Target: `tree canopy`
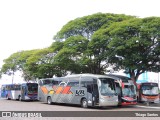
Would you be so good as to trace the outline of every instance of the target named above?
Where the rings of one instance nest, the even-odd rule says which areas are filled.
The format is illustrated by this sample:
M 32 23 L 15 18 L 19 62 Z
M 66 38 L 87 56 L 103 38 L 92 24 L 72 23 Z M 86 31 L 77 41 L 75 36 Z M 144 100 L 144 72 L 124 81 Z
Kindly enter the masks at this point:
M 159 33 L 160 27 L 160 18 L 154 17 L 149 17 L 151 18 L 137 19 L 132 19 L 130 20 L 112 24 L 109 28 L 105 29 L 104 35 L 105 34 L 106 35 L 106 39 L 109 38 L 108 40 L 110 41 L 108 45 L 109 49 L 109 54 L 110 62 L 112 63 L 116 63 L 118 67 L 126 69 L 126 70 L 134 80 L 137 80 L 138 76 L 142 73 L 146 71 L 154 71 L 158 72 L 160 69 L 159 61 L 160 59 L 160 37 L 159 39 L 160 31 Z M 107 36 L 109 35 L 110 37 Z

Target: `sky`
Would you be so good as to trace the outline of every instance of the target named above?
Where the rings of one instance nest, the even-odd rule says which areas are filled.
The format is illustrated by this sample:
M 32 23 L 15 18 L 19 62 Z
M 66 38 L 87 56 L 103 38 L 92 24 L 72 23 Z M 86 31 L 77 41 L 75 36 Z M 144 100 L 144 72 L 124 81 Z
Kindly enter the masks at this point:
M 160 13 L 159 0 L 0 0 L 0 69 L 3 64 L 3 60 L 9 57 L 13 53 L 23 50 L 28 50 L 48 47 L 52 44 L 53 40 L 53 36 L 67 23 L 71 20 L 88 15 L 100 12 L 103 13 L 111 13 L 120 14 L 133 15 L 139 17 L 145 17 L 156 16 L 160 17 Z

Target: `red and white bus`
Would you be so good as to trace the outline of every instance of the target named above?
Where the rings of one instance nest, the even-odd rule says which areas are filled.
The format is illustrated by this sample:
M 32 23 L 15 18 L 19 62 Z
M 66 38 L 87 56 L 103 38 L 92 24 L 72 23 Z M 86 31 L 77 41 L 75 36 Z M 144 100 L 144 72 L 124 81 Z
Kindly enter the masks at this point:
M 119 98 L 119 106 L 123 105 L 121 106 L 129 105 L 133 105 L 137 104 L 137 98 L 136 91 L 136 87 L 133 82 L 129 77 L 120 75 L 112 74 L 108 74 L 108 76 L 112 76 L 116 81 L 115 80 L 116 86 L 116 90 L 118 94 Z
M 150 82 L 147 82 L 143 83 L 137 84 L 138 91 L 137 92 L 137 98 L 139 102 L 148 102 L 159 103 L 160 102 L 159 99 L 160 101 L 159 96 L 159 92 L 158 83 Z

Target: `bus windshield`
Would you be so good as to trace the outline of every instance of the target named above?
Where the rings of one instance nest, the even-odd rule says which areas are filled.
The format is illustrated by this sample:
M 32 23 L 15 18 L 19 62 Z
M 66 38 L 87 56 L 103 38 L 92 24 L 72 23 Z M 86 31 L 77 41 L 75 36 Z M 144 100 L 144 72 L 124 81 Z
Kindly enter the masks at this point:
M 107 96 L 105 95 L 114 95 L 115 93 L 115 88 L 114 81 L 108 78 L 99 78 L 100 80 L 100 91 L 101 95 Z
M 37 93 L 38 89 L 38 84 L 35 84 L 31 83 L 33 84 L 28 84 L 28 93 Z
M 144 86 L 142 86 L 142 94 L 149 95 L 157 95 L 159 91 L 158 90 L 158 86 L 146 85 Z
M 130 97 L 137 95 L 136 94 L 136 89 L 134 85 L 124 85 L 124 88 L 122 90 L 123 96 Z

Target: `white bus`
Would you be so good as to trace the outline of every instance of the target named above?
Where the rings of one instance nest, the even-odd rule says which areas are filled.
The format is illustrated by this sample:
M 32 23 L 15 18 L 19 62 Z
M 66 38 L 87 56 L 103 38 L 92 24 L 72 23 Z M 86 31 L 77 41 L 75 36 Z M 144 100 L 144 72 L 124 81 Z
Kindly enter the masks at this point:
M 91 107 L 98 106 L 117 106 L 118 104 L 118 96 L 115 89 L 115 83 L 112 77 L 107 76 L 103 75 L 85 74 L 78 74 L 76 75 L 70 75 L 65 77 L 53 78 L 47 79 L 49 78 L 39 80 L 38 99 L 41 101 L 47 102 L 49 104 L 56 103 L 60 103 L 75 104 L 80 105 L 85 108 L 89 106 L 93 106 Z
M 3 98 L 7 98 L 9 101 L 10 99 L 17 100 L 21 100 L 19 101 L 26 100 L 37 100 L 38 84 L 36 83 L 24 83 L 20 84 L 8 84 L 2 85 L 1 90 L 1 97 Z

